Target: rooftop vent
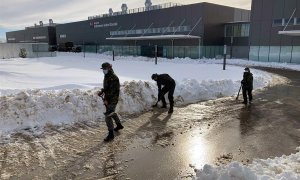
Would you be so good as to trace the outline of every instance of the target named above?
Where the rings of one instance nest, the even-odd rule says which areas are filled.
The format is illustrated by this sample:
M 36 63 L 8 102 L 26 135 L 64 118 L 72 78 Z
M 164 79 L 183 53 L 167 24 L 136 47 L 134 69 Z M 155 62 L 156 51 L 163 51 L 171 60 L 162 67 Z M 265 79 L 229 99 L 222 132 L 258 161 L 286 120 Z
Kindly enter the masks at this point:
M 152 4 L 151 0 L 146 0 L 145 2 L 145 6 L 146 10 L 149 10 L 151 8 Z
M 109 10 L 109 15 L 112 16 L 113 15 L 113 11 L 111 7 Z
M 122 4 L 121 9 L 122 9 L 122 13 L 125 14 L 127 13 L 128 8 L 127 4 Z

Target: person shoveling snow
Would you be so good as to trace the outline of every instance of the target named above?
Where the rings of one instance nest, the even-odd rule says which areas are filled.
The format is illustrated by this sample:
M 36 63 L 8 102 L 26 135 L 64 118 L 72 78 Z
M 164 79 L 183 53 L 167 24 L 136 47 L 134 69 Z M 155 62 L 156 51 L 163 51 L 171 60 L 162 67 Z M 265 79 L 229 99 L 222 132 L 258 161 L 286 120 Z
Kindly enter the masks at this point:
M 157 103 L 152 107 L 156 107 L 157 105 L 160 100 L 162 101 L 163 105 L 161 108 L 166 108 L 166 101 L 164 97 L 165 94 L 168 93 L 168 97 L 170 105 L 170 107 L 168 113 L 173 113 L 174 99 L 174 97 L 173 96 L 176 84 L 174 79 L 172 78 L 167 74 L 163 74 L 157 75 L 159 74 L 153 74 L 152 77 L 153 80 L 157 82 L 158 90 L 158 99 Z M 165 87 L 161 88 L 162 84 Z

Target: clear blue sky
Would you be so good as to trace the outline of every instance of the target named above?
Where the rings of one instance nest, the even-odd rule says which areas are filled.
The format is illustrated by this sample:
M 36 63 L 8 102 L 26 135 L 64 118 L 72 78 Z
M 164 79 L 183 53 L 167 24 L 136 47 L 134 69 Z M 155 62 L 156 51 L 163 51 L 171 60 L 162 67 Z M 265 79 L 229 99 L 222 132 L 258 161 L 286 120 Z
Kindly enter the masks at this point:
M 5 40 L 6 39 L 6 35 L 5 32 L 10 31 L 11 31 L 11 29 L 1 28 L 0 26 L 0 41 Z

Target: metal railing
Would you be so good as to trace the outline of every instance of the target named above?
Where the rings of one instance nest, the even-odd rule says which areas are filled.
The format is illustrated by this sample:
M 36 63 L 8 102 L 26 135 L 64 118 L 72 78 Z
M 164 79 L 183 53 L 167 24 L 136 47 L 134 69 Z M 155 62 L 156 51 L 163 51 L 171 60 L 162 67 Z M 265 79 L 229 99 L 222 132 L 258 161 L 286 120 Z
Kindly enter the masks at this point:
M 93 16 L 89 16 L 88 19 L 89 20 L 100 18 L 108 17 L 112 16 L 116 16 L 128 14 L 133 14 L 143 12 L 155 10 L 164 9 L 173 7 L 182 6 L 182 5 L 178 3 L 174 3 L 170 2 L 171 3 L 167 3 L 156 5 L 155 5 L 148 7 L 143 7 L 132 9 L 130 9 L 125 12 L 119 11 L 121 12 L 115 12 L 111 14 L 108 13 L 104 14 L 97 15 Z

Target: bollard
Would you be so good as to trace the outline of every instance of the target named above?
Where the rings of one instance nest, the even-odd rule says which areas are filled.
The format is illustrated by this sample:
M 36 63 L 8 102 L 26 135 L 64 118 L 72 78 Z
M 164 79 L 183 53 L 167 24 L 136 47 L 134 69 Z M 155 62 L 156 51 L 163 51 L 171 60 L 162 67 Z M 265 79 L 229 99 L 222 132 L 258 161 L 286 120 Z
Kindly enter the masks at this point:
M 113 62 L 115 59 L 115 55 L 114 50 L 112 51 L 113 57 Z
M 223 66 L 223 70 L 227 69 L 226 68 L 226 57 L 227 51 L 227 47 L 228 46 L 224 45 L 224 55 Z
M 155 45 L 155 65 L 157 65 L 157 45 Z

